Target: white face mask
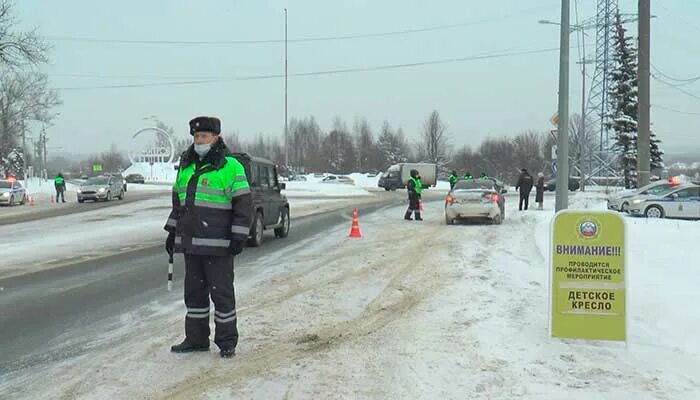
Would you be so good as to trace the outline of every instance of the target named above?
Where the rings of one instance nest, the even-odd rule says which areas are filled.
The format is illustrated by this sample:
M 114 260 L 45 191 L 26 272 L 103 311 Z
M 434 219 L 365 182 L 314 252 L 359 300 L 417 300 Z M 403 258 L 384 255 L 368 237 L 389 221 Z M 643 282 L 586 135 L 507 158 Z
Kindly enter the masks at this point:
M 206 156 L 210 150 L 212 145 L 210 143 L 208 144 L 195 144 L 194 147 L 194 151 L 202 158 Z

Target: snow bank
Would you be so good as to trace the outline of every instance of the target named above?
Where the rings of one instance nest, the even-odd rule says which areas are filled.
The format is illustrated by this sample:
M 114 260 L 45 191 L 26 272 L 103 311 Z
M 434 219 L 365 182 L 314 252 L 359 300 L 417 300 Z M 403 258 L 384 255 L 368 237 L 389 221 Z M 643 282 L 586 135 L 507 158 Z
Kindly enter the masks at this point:
M 353 197 L 372 196 L 368 191 L 360 187 L 350 184 L 314 182 L 309 181 L 305 182 L 298 181 L 286 182 L 287 189 L 283 193 L 290 198 L 329 197 Z
M 121 174 L 124 176 L 131 174 L 142 174 L 147 182 L 151 182 L 168 183 L 172 184 L 175 180 L 177 176 L 177 170 L 173 169 L 176 164 L 162 163 L 156 163 L 152 166 L 148 163 L 134 163 Z

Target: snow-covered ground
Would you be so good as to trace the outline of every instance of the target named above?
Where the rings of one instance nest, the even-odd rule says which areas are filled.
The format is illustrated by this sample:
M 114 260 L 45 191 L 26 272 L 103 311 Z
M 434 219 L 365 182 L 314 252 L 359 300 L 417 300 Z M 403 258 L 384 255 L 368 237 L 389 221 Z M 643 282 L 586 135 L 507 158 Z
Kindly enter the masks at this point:
M 333 227 L 304 241 L 237 268 L 237 286 L 241 340 L 237 357 L 222 361 L 215 352 L 175 356 L 168 346 L 182 338 L 184 307 L 180 301 L 153 305 L 121 317 L 122 326 L 94 338 L 95 347 L 84 356 L 22 373 L 0 383 L 0 393 L 27 398 L 125 399 L 138 398 L 171 399 L 336 399 L 399 399 L 410 398 L 447 399 L 700 399 L 700 345 L 696 336 L 700 326 L 699 293 L 700 271 L 690 255 L 700 236 L 700 222 L 628 219 L 630 253 L 630 344 L 628 348 L 548 339 L 547 321 L 547 243 L 553 198 L 547 198 L 545 211 L 518 212 L 510 200 L 505 224 L 498 226 L 471 225 L 445 226 L 440 202 L 427 202 L 424 223 L 401 221 L 403 207 L 390 207 L 359 219 L 365 239 L 346 239 L 348 225 Z M 573 195 L 572 208 L 604 209 L 601 193 Z M 41 376 L 42 385 L 30 384 Z

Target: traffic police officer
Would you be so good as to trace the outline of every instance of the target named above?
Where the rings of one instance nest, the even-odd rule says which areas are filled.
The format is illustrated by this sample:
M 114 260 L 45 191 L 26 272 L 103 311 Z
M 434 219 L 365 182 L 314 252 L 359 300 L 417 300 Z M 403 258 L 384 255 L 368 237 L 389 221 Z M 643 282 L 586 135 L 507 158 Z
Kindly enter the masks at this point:
M 235 255 L 240 253 L 249 235 L 252 208 L 250 188 L 243 165 L 233 157 L 219 135 L 221 131 L 220 120 L 212 117 L 196 117 L 189 123 L 194 142 L 181 156 L 177 178 L 173 188 L 172 210 L 165 227 L 169 233 L 165 248 L 171 255 L 175 252 L 184 254 L 185 264 L 184 298 L 187 311 L 185 322 L 185 338 L 183 342 L 172 347 L 171 351 L 178 353 L 209 350 L 209 338 L 210 296 L 214 304 L 216 329 L 214 341 L 219 348 L 221 357 L 233 357 L 238 340 L 237 319 L 235 305 L 233 260 Z
M 453 189 L 459 179 L 459 178 L 456 171 L 453 170 L 449 178 L 450 188 Z
M 405 214 L 404 220 L 412 220 L 411 215 L 415 212 L 415 221 L 422 221 L 420 209 L 420 201 L 422 194 L 422 190 L 423 188 L 421 179 L 418 171 L 414 169 L 410 171 L 410 177 L 407 184 L 408 197 L 409 201 L 409 206 Z

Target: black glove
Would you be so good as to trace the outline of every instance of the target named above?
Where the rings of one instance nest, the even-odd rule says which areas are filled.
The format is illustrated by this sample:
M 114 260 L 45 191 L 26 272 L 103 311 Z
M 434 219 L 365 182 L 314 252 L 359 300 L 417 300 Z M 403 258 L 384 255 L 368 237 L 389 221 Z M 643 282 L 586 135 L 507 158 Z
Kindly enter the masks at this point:
M 169 232 L 168 236 L 165 242 L 165 248 L 167 253 L 172 256 L 174 254 L 175 238 L 175 233 L 173 232 Z
M 239 241 L 233 240 L 235 241 L 232 241 L 230 250 L 232 255 L 235 256 L 239 254 L 243 251 L 243 245 L 244 245 L 243 241 Z

